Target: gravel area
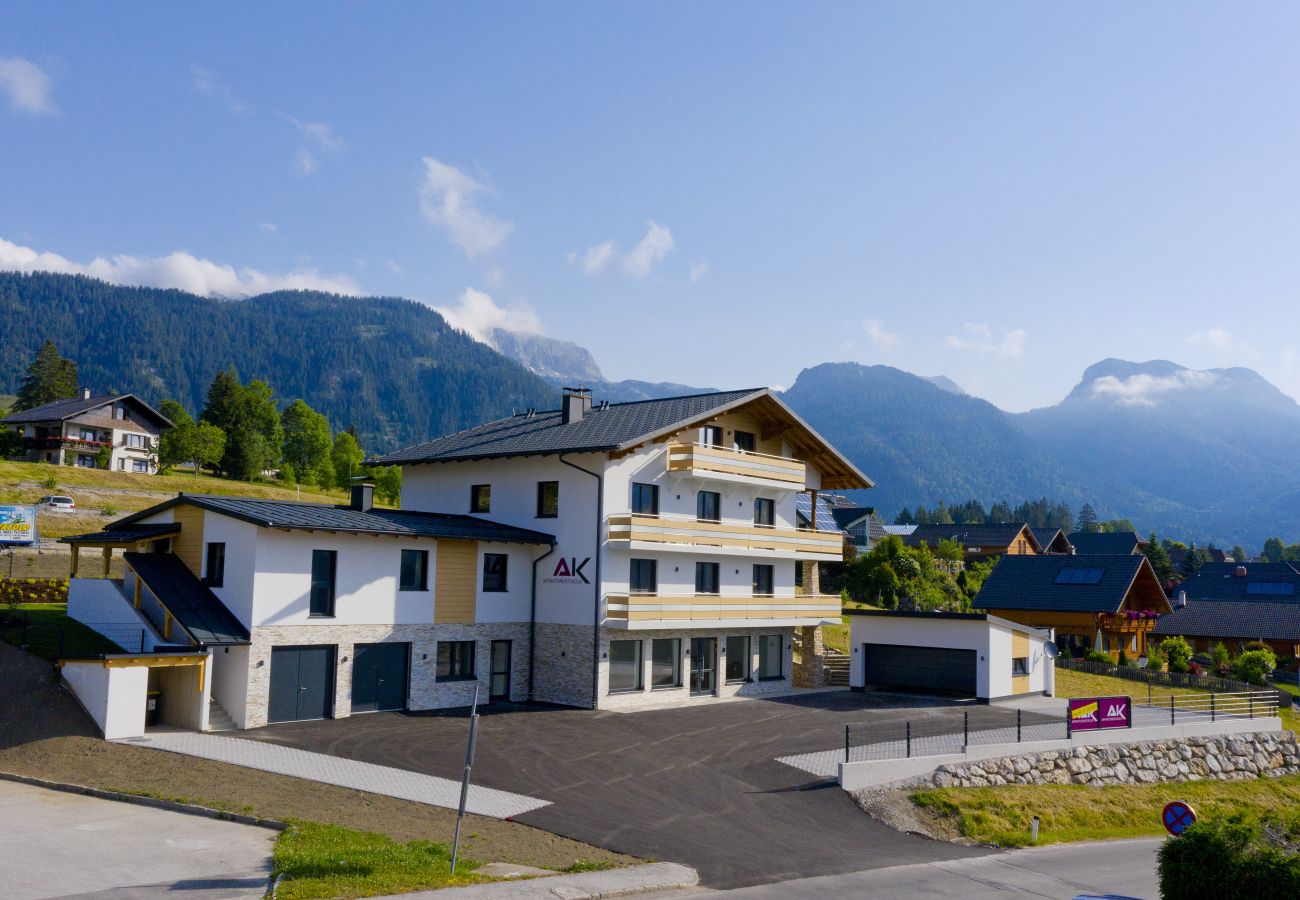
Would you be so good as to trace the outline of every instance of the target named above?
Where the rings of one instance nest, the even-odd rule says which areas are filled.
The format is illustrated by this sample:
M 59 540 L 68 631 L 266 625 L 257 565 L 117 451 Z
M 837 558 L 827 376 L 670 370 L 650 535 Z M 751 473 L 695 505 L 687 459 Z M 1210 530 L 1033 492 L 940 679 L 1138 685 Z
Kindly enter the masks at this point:
M 957 833 L 948 821 L 916 806 L 910 799 L 911 789 L 886 789 L 849 792 L 855 803 L 869 816 L 898 831 L 938 840 L 963 844 L 975 844 Z

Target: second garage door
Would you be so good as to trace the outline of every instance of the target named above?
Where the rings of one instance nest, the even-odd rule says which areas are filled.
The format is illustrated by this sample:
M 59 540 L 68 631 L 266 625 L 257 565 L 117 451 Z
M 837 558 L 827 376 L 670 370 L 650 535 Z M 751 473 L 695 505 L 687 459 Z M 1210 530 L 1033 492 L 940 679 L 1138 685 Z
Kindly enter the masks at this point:
M 332 704 L 335 646 L 288 646 L 272 648 L 269 705 L 269 722 L 321 719 L 330 716 Z
M 355 648 L 352 676 L 352 712 L 360 712 L 405 709 L 407 698 L 408 664 L 410 644 L 403 641 L 371 644 L 357 644 Z
M 942 691 L 974 696 L 977 688 L 976 651 L 950 648 L 936 648 L 866 643 L 862 648 L 865 658 L 865 684 L 874 687 L 887 687 Z

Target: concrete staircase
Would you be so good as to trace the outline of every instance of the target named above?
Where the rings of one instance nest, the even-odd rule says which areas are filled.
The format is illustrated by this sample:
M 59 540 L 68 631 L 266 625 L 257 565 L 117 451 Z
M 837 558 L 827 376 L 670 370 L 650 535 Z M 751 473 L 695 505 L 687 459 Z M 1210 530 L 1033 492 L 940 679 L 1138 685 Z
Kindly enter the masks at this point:
M 827 686 L 849 686 L 849 660 L 848 656 L 826 647 L 823 660 Z
M 209 706 L 209 717 L 208 732 L 220 732 L 237 730 L 237 725 L 233 719 L 215 698 L 211 698 Z

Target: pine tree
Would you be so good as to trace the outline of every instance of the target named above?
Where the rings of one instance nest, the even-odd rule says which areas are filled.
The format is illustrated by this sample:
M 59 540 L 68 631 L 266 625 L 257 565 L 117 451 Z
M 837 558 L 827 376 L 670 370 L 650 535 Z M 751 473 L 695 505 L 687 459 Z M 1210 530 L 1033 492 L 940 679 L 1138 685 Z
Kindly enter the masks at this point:
M 909 508 L 905 506 L 895 517 L 894 524 L 899 525 L 906 525 L 915 524 L 913 516 Z
M 1242 563 L 1246 562 L 1247 558 L 1246 550 L 1240 545 L 1234 545 L 1231 552 L 1234 561 L 1238 563 Z
M 1168 552 L 1158 540 L 1156 534 L 1152 531 L 1143 552 L 1151 564 L 1162 585 L 1173 577 L 1174 571 Z
M 18 412 L 28 410 L 58 400 L 76 397 L 78 390 L 78 373 L 76 363 L 61 356 L 53 342 L 47 339 L 41 347 L 27 372 L 27 376 L 19 387 L 13 411 Z
M 1085 503 L 1080 511 L 1076 530 L 1080 532 L 1094 533 L 1100 530 L 1099 521 L 1094 509 L 1090 503 Z

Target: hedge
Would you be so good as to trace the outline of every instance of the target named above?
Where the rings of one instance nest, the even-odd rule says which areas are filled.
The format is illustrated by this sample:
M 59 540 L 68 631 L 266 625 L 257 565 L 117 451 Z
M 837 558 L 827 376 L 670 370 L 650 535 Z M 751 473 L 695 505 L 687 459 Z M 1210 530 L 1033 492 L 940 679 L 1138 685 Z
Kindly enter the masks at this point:
M 1185 900 L 1198 897 L 1212 897 L 1216 900 L 1251 900 L 1270 897 L 1300 897 L 1300 854 L 1291 849 L 1300 837 L 1300 815 L 1293 815 L 1286 823 L 1247 823 L 1237 819 L 1197 822 L 1180 837 L 1167 840 L 1160 849 L 1158 867 L 1162 900 Z

